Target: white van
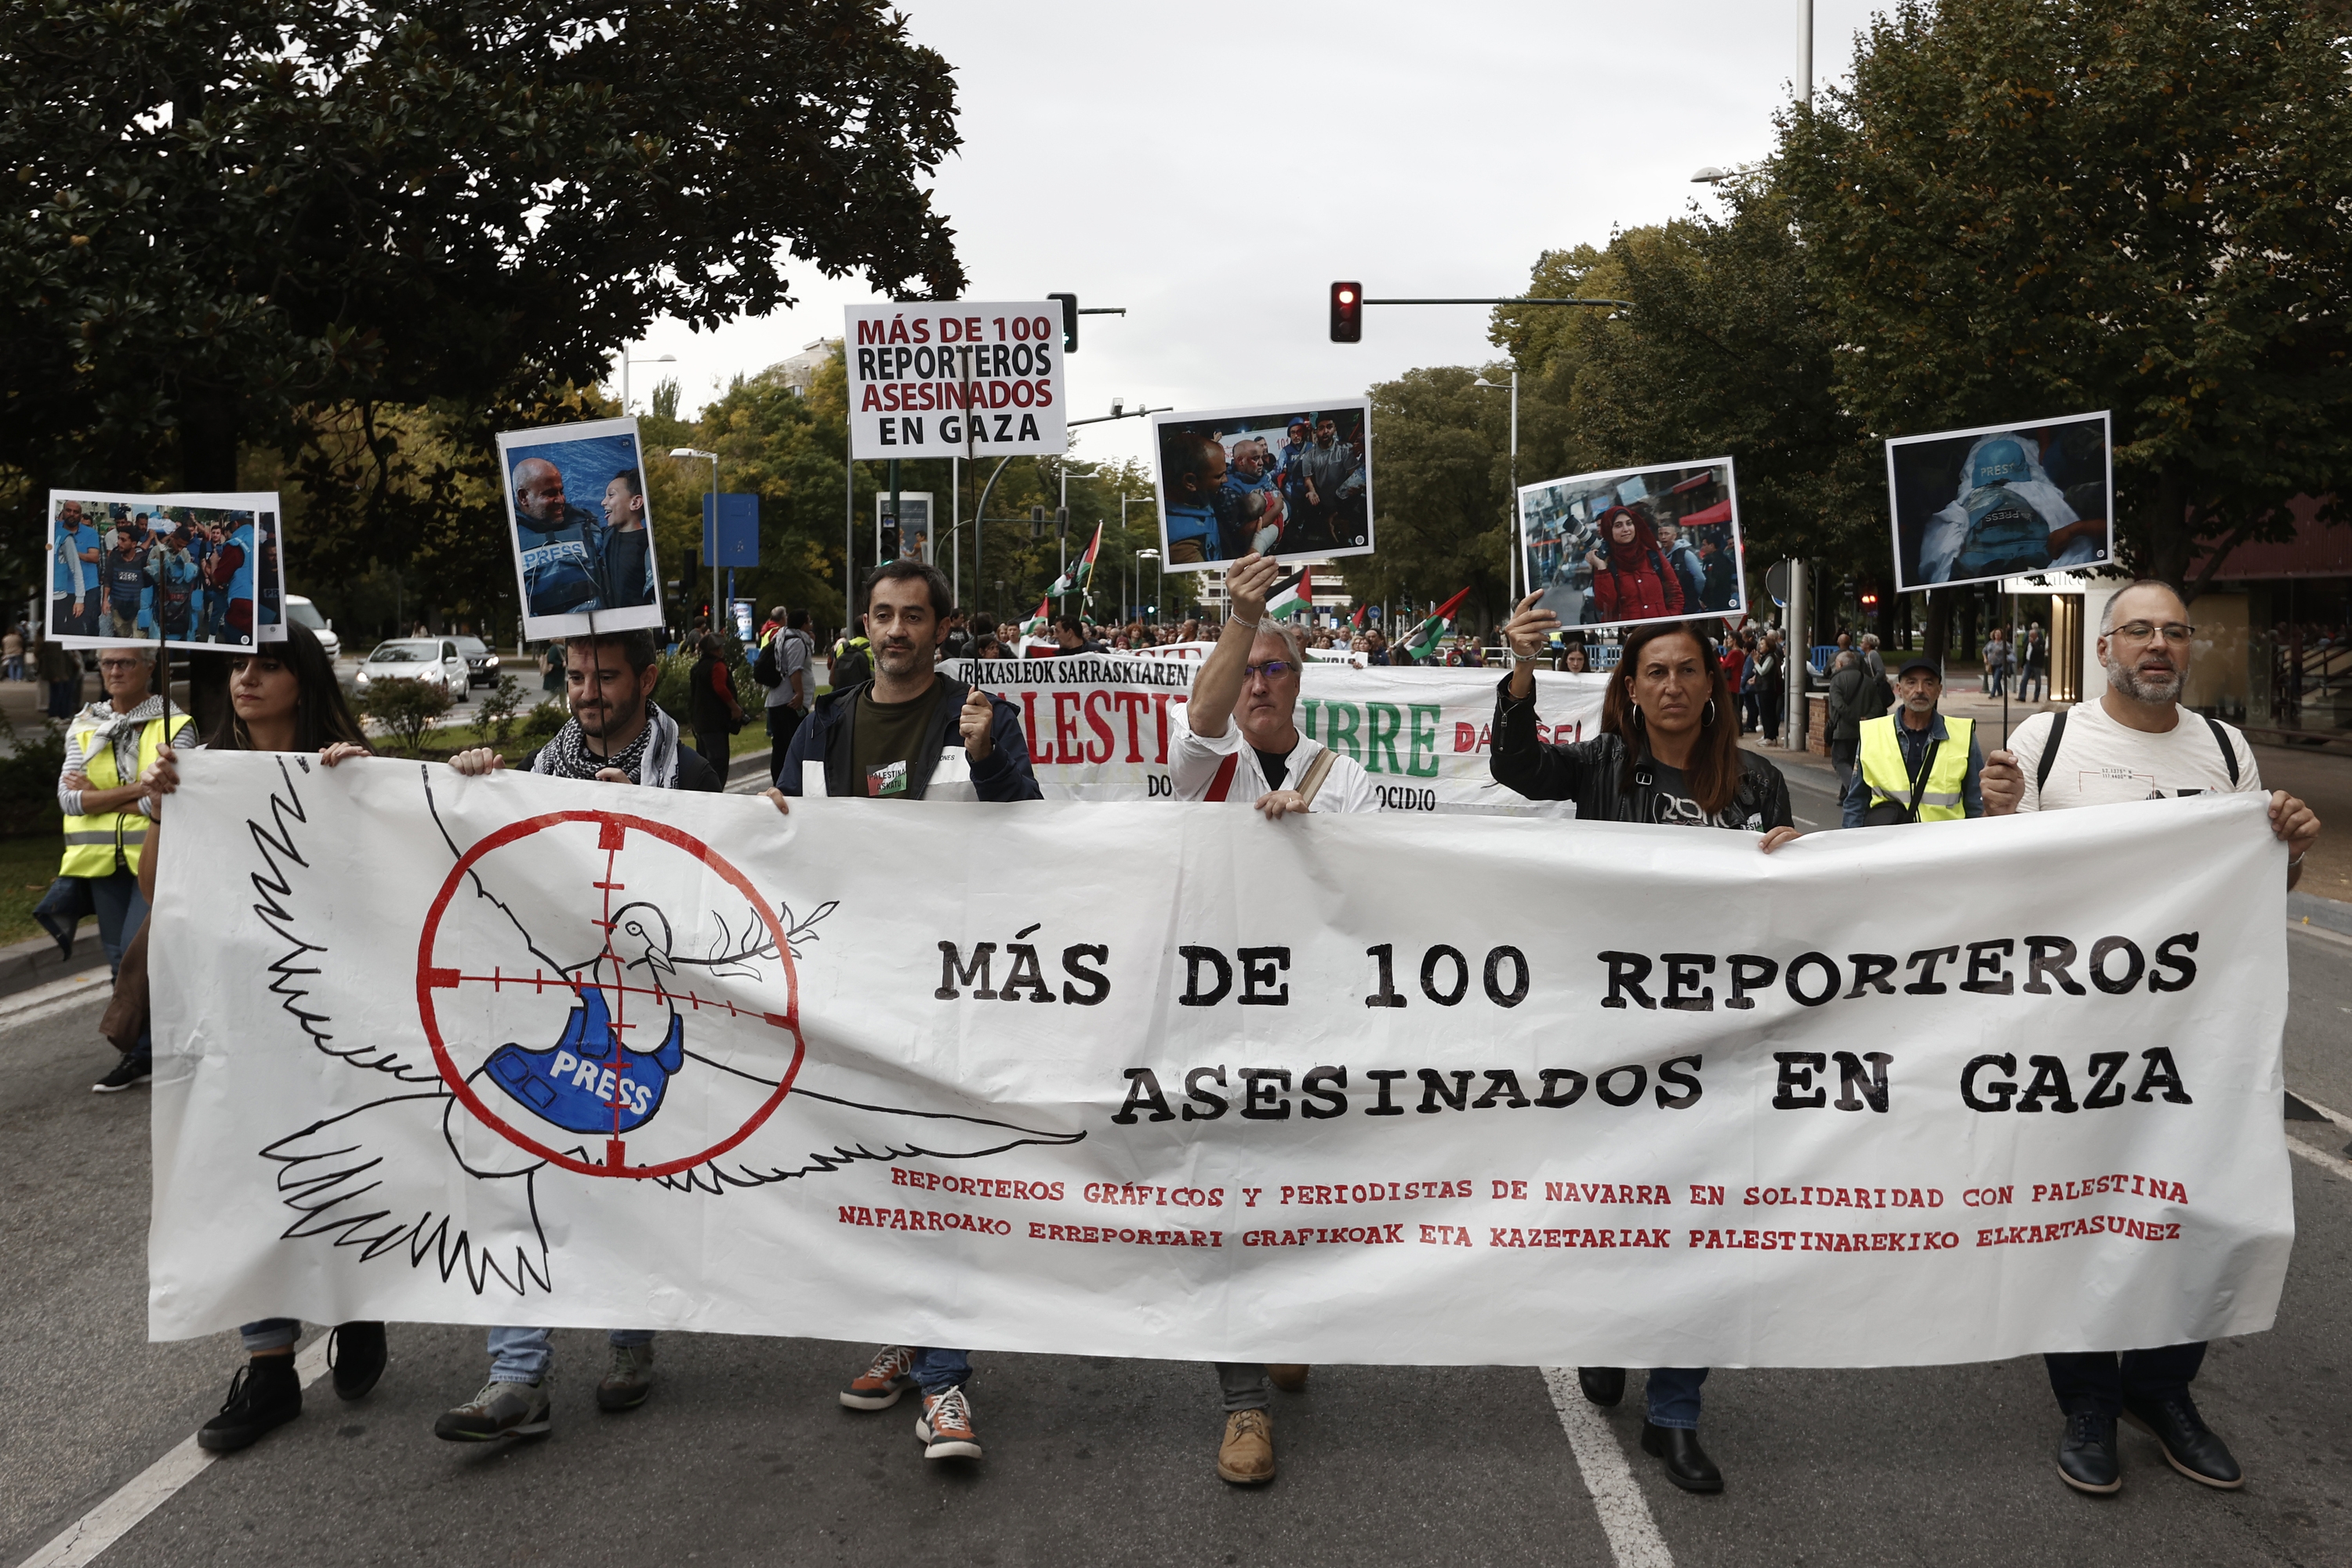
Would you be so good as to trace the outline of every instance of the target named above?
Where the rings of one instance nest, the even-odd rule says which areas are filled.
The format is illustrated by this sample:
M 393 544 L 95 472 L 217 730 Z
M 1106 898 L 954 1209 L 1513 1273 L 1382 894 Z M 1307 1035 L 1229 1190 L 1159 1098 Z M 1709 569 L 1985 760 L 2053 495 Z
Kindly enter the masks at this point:
M 303 596 L 289 595 L 285 599 L 286 612 L 289 620 L 303 626 L 311 631 L 323 647 L 331 661 L 340 657 L 340 641 L 329 620 L 321 617 L 313 602 Z

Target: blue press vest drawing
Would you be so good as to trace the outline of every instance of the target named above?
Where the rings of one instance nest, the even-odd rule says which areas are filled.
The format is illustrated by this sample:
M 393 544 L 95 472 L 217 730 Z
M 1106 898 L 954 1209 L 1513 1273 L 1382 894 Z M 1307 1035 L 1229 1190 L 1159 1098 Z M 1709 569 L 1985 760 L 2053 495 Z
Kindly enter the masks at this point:
M 601 988 L 588 986 L 581 990 L 581 1005 L 572 1010 L 563 1033 L 553 1047 L 530 1051 L 512 1043 L 502 1046 L 488 1059 L 488 1079 L 541 1119 L 576 1134 L 618 1136 L 640 1127 L 660 1109 L 669 1079 L 683 1065 L 682 1021 L 673 1011 L 663 1044 L 653 1053 L 630 1053 L 625 1069 L 612 1065 L 622 1053 Z

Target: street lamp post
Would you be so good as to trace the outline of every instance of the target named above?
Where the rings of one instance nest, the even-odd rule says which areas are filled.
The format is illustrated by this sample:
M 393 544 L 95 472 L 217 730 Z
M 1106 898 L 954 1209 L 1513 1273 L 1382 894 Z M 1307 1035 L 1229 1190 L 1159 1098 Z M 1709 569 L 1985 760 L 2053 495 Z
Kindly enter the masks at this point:
M 1138 586 L 1139 591 L 1140 561 L 1147 559 L 1155 561 L 1155 600 L 1152 608 L 1155 619 L 1160 617 L 1161 610 L 1160 601 L 1164 591 L 1164 562 L 1158 549 L 1144 549 L 1135 552 L 1138 567 Z
M 635 364 L 676 363 L 676 355 L 666 354 L 650 359 L 632 360 L 627 357 L 627 352 L 625 347 L 622 356 L 622 412 L 625 416 L 628 414 L 631 403 L 629 368 Z
M 1506 551 L 1507 554 L 1507 603 L 1515 605 L 1519 595 L 1518 561 L 1519 555 L 1517 546 L 1517 511 L 1516 470 L 1518 427 L 1517 415 L 1519 372 L 1515 363 L 1507 387 L 1478 378 L 1473 384 L 1486 389 L 1508 391 L 1510 397 L 1509 462 L 1509 491 L 1507 502 Z
M 710 547 L 712 577 L 712 630 L 716 630 L 722 612 L 719 595 L 719 572 L 716 535 L 718 516 L 719 478 L 719 457 L 716 452 L 686 447 L 674 447 L 668 455 L 675 460 L 708 460 L 711 466 L 709 542 Z

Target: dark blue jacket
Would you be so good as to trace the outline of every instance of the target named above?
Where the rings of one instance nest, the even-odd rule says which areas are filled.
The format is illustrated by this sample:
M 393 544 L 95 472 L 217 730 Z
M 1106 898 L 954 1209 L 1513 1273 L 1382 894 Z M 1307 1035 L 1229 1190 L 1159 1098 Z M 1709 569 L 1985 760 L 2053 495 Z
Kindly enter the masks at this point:
M 858 700 L 871 685 L 869 680 L 819 697 L 808 719 L 796 729 L 777 786 L 787 795 L 801 795 L 803 763 L 813 761 L 824 763 L 828 796 L 856 796 L 864 793 L 854 777 L 854 720 Z M 1016 708 L 992 696 L 990 755 L 971 764 L 971 782 L 981 801 L 998 802 L 1042 799 Z M 936 677 L 936 705 L 915 753 L 908 761 L 908 799 L 923 799 L 943 748 L 960 739 L 960 714 L 971 688 L 943 675 Z

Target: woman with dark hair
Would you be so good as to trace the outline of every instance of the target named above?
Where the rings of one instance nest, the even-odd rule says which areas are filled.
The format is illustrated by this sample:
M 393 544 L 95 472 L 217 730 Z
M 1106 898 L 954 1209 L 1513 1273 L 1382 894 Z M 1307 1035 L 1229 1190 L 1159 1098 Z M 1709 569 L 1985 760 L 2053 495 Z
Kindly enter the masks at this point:
M 1666 562 L 1646 508 L 1638 504 L 1611 508 L 1598 521 L 1599 542 L 1587 557 L 1592 571 L 1592 594 L 1599 611 L 1591 624 L 1629 622 L 1678 616 L 1696 605 L 1687 605 L 1680 578 Z
M 228 686 L 230 710 L 204 744 L 208 750 L 315 753 L 326 768 L 371 752 L 323 648 L 308 627 L 289 620 L 285 639 L 232 656 Z M 301 1413 L 302 1389 L 293 1361 L 301 1324 L 293 1319 L 273 1318 L 243 1324 L 239 1331 L 249 1363 L 236 1373 L 221 1411 L 197 1432 L 199 1447 L 217 1453 L 240 1450 Z M 386 1363 L 384 1326 L 381 1321 L 351 1321 L 333 1329 L 328 1351 L 333 1385 L 340 1398 L 353 1402 L 372 1391 Z M 142 890 L 152 902 L 165 797 L 177 789 L 177 751 L 165 746 L 142 779 L 154 814 L 141 868 Z
M 1685 624 L 1649 625 L 1631 630 L 1606 690 L 1601 734 L 1589 741 L 1559 746 L 1539 741 L 1533 672 L 1559 620 L 1537 594 L 1523 599 L 1502 631 L 1513 661 L 1498 699 L 1490 765 L 1495 780 L 1531 799 L 1575 801 L 1578 820 L 1720 828 L 1754 833 L 1767 854 L 1796 837 L 1785 779 L 1772 764 L 1738 746 L 1738 719 L 1725 672 L 1706 640 Z M 1642 1447 L 1664 1461 L 1668 1479 L 1686 1491 L 1720 1491 L 1721 1475 L 1696 1436 L 1706 1368 L 1652 1368 Z M 1593 1404 L 1613 1407 L 1624 1394 L 1623 1368 L 1579 1367 L 1581 1392 Z

